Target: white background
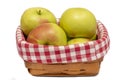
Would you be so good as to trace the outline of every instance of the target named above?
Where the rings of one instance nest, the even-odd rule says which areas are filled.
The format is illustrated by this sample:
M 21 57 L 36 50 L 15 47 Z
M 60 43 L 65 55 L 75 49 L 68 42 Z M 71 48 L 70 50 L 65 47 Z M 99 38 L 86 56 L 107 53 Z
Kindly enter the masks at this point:
M 119 77 L 120 71 L 120 46 L 119 48 L 120 42 L 120 17 L 119 0 L 2 0 L 4 1 L 0 1 L 0 80 L 50 80 L 48 79 L 55 80 L 64 80 L 62 79 L 71 80 L 112 80 L 116 80 L 114 79 L 120 80 L 120 75 Z M 23 61 L 18 54 L 16 47 L 16 43 L 15 36 L 16 29 L 20 23 L 20 18 L 24 10 L 30 7 L 37 7 L 35 6 L 44 7 L 48 9 L 54 13 L 56 17 L 60 17 L 64 10 L 71 7 L 83 7 L 88 9 L 93 12 L 97 19 L 101 21 L 106 27 L 109 33 L 110 39 L 111 40 L 110 49 L 104 59 L 101 65 L 100 71 L 98 75 L 97 76 L 89 77 L 35 77 L 30 75 L 24 65 Z

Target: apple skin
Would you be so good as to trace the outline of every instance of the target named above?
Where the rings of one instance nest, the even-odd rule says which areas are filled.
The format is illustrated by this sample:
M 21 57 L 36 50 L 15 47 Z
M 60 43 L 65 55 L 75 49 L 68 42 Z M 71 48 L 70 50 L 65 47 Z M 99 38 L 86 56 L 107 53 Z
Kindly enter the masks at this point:
M 40 25 L 36 28 L 31 31 L 28 36 L 27 41 L 34 44 L 49 45 L 60 45 L 58 46 L 63 45 L 67 45 L 67 37 L 64 31 L 61 27 L 54 23 L 44 23 Z
M 68 45 L 75 44 L 85 43 L 91 40 L 87 38 L 74 38 L 68 41 Z
M 52 22 L 53 23 L 57 23 L 56 19 L 53 13 L 46 9 L 47 8 L 37 7 L 31 7 L 33 8 L 29 8 L 25 10 L 21 17 L 21 22 L 20 20 L 21 26 L 21 28 L 25 35 L 27 36 L 31 30 L 38 26 L 39 25 L 43 23 Z
M 91 38 L 96 32 L 97 26 L 96 19 L 93 13 L 92 13 L 88 10 L 84 8 L 70 8 L 65 11 L 64 12 L 61 17 L 60 20 L 60 25 L 65 31 L 69 37 L 82 37 Z

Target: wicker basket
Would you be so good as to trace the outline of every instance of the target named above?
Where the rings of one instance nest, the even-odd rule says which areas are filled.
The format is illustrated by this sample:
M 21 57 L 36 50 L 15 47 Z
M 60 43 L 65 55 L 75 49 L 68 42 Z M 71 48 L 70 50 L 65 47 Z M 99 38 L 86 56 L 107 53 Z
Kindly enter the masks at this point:
M 72 45 L 56 47 L 52 46 L 36 45 L 26 42 L 26 40 L 19 26 L 16 32 L 16 39 L 18 52 L 21 58 L 24 60 L 26 68 L 27 68 L 29 73 L 35 76 L 93 76 L 98 74 L 99 73 L 100 65 L 104 57 L 109 49 L 110 42 L 109 38 L 108 33 L 104 25 L 99 21 L 98 22 L 98 29 L 97 33 L 98 35 L 98 39 L 94 41 L 91 41 L 89 42 L 81 45 L 81 44 Z M 84 47 L 82 46 L 84 45 Z
M 44 64 L 36 63 L 26 62 L 25 60 L 25 64 L 26 68 L 28 68 L 29 73 L 35 76 L 93 76 L 98 74 L 100 67 L 101 61 L 104 59 L 102 58 L 94 61 L 89 62 L 86 62 L 82 63 L 84 62 L 74 63 L 68 63 L 54 64 Z

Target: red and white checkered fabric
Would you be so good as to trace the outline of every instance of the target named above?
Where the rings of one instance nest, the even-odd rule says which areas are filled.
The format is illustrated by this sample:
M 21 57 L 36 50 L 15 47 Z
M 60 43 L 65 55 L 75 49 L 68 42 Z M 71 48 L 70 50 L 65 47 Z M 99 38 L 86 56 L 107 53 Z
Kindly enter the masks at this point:
M 108 33 L 104 25 L 99 21 L 97 21 L 98 27 L 98 32 L 97 30 L 98 35 L 98 39 L 93 41 L 88 42 L 83 44 L 78 44 L 62 46 L 43 45 L 37 45 L 30 43 L 26 42 L 26 41 L 22 32 L 19 26 L 17 29 L 16 33 L 16 37 L 17 47 L 20 57 L 21 56 L 23 60 L 30 62 L 39 63 L 47 64 L 60 63 L 65 63 L 82 62 L 87 62 L 99 59 L 100 58 L 104 57 L 107 52 L 109 48 L 110 39 L 109 38 Z

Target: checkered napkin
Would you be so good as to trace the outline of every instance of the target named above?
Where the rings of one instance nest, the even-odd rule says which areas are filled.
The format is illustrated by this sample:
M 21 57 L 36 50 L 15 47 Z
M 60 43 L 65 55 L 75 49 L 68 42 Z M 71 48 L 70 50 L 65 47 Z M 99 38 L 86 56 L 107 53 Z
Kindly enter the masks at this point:
M 86 43 L 81 44 L 77 44 L 62 46 L 43 45 L 38 45 L 26 42 L 25 38 L 19 26 L 17 29 L 16 34 L 16 39 L 18 52 L 22 59 L 29 62 L 38 63 L 46 64 L 61 63 L 66 63 L 83 62 L 87 62 L 99 59 L 105 56 L 109 48 L 110 39 L 109 38 L 108 33 L 104 25 L 99 21 L 97 21 L 98 27 L 97 31 L 98 37 L 98 39 L 93 41 L 90 41 Z

